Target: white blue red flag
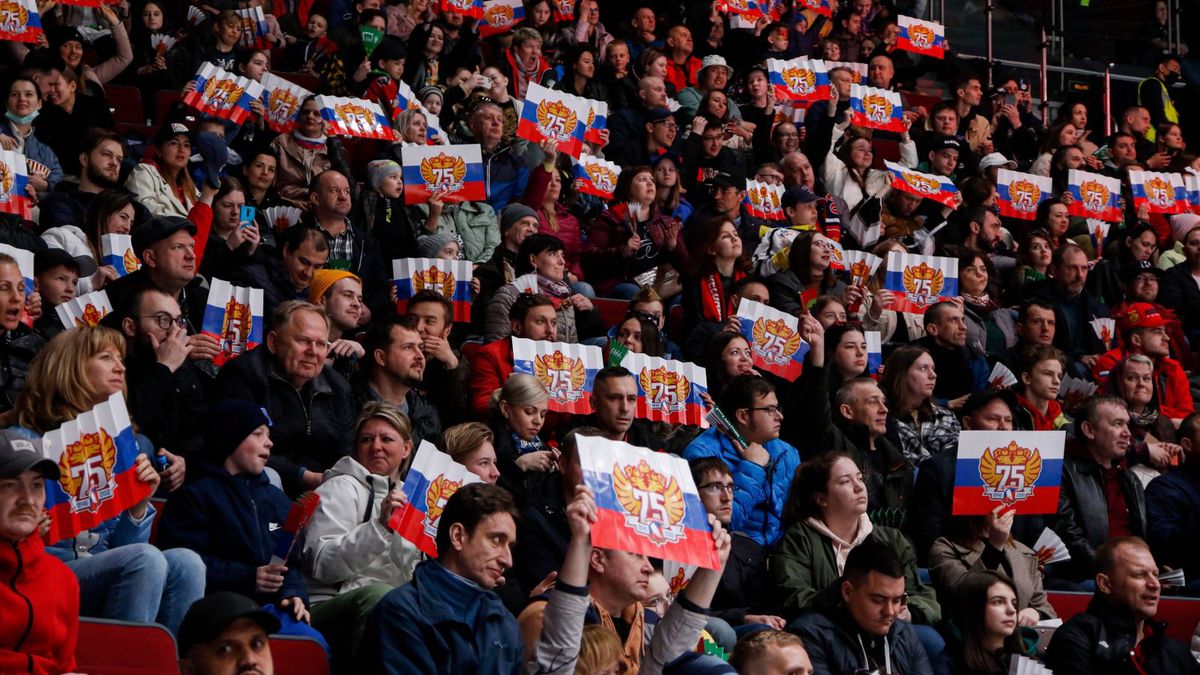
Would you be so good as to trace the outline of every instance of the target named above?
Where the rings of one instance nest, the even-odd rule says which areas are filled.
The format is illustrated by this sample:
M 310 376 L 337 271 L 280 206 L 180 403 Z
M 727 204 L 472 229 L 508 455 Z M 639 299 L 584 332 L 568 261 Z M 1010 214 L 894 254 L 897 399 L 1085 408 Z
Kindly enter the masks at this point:
M 788 60 L 768 59 L 766 63 L 769 76 L 769 82 L 773 85 L 776 99 L 780 101 L 799 101 L 810 102 L 830 99 L 830 83 L 826 65 L 822 60 L 798 57 Z
M 377 103 L 360 98 L 325 96 L 317 96 L 315 100 L 321 111 L 321 115 L 326 122 L 326 131 L 329 135 L 354 137 L 390 141 L 398 140 L 381 108 Z
M 32 216 L 32 205 L 31 198 L 27 190 L 28 182 L 27 159 L 25 155 L 11 150 L 0 150 L 0 212 L 15 215 L 24 220 L 29 220 Z
M 442 146 L 423 146 L 409 145 L 401 148 L 405 204 L 426 204 L 433 193 L 443 192 L 443 202 L 452 203 L 471 201 L 483 201 L 487 199 L 481 149 L 478 144 Z
M 76 297 L 55 307 L 57 315 L 63 327 L 67 329 L 85 326 L 95 327 L 102 319 L 113 311 L 113 307 L 106 291 L 102 289 Z
M 784 190 L 783 185 L 775 185 L 752 179 L 746 179 L 746 193 L 743 201 L 750 215 L 757 218 L 769 220 L 785 220 L 785 215 L 782 209 L 781 202 Z
M 742 334 L 750 345 L 754 366 L 777 375 L 793 382 L 801 373 L 804 359 L 811 347 L 800 335 L 798 318 L 769 306 L 743 298 L 736 311 Z
M 594 492 L 597 515 L 591 534 L 593 546 L 630 552 L 718 570 L 720 565 L 704 506 L 700 499 L 687 462 L 679 457 L 597 437 L 580 436 L 577 441 L 584 483 Z
M 298 85 L 268 72 L 263 74 L 260 82 L 264 89 L 261 99 L 265 112 L 264 118 L 269 128 L 276 133 L 288 133 L 295 128 L 301 104 L 313 93 Z
M 885 288 L 895 293 L 894 311 L 916 314 L 923 314 L 929 306 L 958 296 L 958 262 L 956 258 L 933 256 L 923 256 L 893 251 L 888 254 L 885 282 Z
M 99 7 L 103 5 L 111 5 L 120 4 L 120 0 L 60 0 L 59 4 L 86 7 Z
M 227 361 L 258 346 L 263 341 L 263 289 L 232 286 L 228 281 L 212 278 L 208 298 L 203 318 L 201 332 L 216 339 L 219 344 L 220 352 L 212 361 L 220 367 Z
M 0 243 L 0 253 L 8 255 L 16 261 L 24 282 L 25 296 L 27 302 L 29 297 L 35 290 L 34 269 L 34 252 L 6 244 Z M 22 310 L 20 322 L 32 327 L 33 319 L 29 314 L 27 304 Z
M 1106 239 L 1111 228 L 1111 223 L 1096 219 L 1088 218 L 1086 222 L 1088 233 L 1092 241 L 1094 251 L 1097 259 L 1103 257 L 1103 251 Z
M 484 4 L 483 0 L 441 0 L 439 4 L 442 13 L 453 13 L 476 19 L 482 18 L 484 13 Z
M 845 262 L 845 275 L 848 279 L 847 284 L 857 286 L 866 286 L 882 262 L 881 258 L 869 252 L 853 249 L 843 250 Z
M 267 38 L 269 29 L 265 15 L 261 6 L 254 6 L 242 9 L 234 10 L 240 19 L 242 27 L 242 33 L 238 44 L 243 47 L 253 49 L 265 49 L 270 47 L 270 43 Z
M 556 142 L 558 150 L 576 158 L 580 157 L 585 131 L 585 124 L 590 108 L 586 99 L 563 92 L 551 90 L 536 83 L 530 83 L 526 95 L 517 129 L 517 135 L 534 143 L 541 143 L 548 140 Z
M 1055 513 L 1058 509 L 1065 440 L 1065 431 L 962 431 L 959 436 L 955 473 L 952 515 L 987 515 L 1000 506 L 1013 510 L 1019 515 Z
M 120 514 L 150 495 L 150 485 L 137 480 L 136 463 L 138 448 L 122 392 L 116 392 L 108 400 L 42 436 L 43 454 L 58 465 L 61 476 L 57 482 L 45 481 L 45 509 L 50 513 L 51 523 L 45 542 L 52 543 L 74 536 Z
M 101 236 L 102 258 L 102 264 L 113 267 L 119 276 L 125 276 L 140 269 L 141 263 L 133 249 L 131 235 L 125 234 L 106 234 Z
M 832 18 L 833 12 L 831 5 L 830 0 L 799 0 L 797 4 L 798 8 L 812 11 L 817 14 Z
M 401 314 L 406 312 L 408 301 L 417 293 L 423 290 L 431 290 L 450 300 L 453 306 L 454 321 L 470 321 L 472 265 L 471 261 L 447 260 L 436 258 L 410 258 L 393 260 L 393 278 L 397 293 L 397 312 Z
M 721 0 L 721 5 L 727 14 L 733 16 L 737 16 L 747 22 L 754 23 L 760 18 L 764 16 L 764 11 L 762 6 L 755 0 Z
M 582 153 L 573 166 L 573 174 L 578 192 L 595 196 L 605 199 L 612 199 L 615 191 L 615 186 L 621 172 L 621 166 L 615 163 L 586 153 Z
M 251 102 L 262 97 L 264 89 L 261 84 L 248 78 L 238 76 L 222 69 L 206 61 L 201 66 L 194 79 L 195 88 L 183 96 L 184 103 L 202 113 L 241 125 L 251 114 Z
M 898 15 L 898 22 L 899 33 L 897 37 L 896 47 L 908 51 L 940 59 L 944 58 L 945 44 L 945 30 L 942 24 L 931 21 L 926 21 L 902 15 Z
M 404 507 L 395 511 L 389 521 L 389 527 L 433 559 L 438 555 L 436 544 L 438 525 L 447 501 L 463 485 L 480 482 L 480 478 L 426 440 L 422 440 L 402 487 L 407 500 Z
M 1183 174 L 1190 213 L 1200 213 L 1200 176 L 1193 172 L 1189 169 Z
M 535 375 L 546 387 L 549 393 L 549 411 L 585 414 L 592 412 L 590 398 L 596 373 L 604 366 L 602 351 L 600 347 L 579 344 L 539 341 L 513 337 L 512 342 L 514 372 Z
M 1041 176 L 1004 169 L 999 169 L 997 173 L 997 194 L 996 201 L 1002 216 L 1025 220 L 1036 220 L 1038 206 L 1053 195 L 1052 179 L 1047 176 Z
M 858 84 L 852 84 L 850 96 L 850 124 L 864 127 L 901 133 L 906 131 L 901 100 L 899 93 Z
M 1121 187 L 1119 179 L 1071 168 L 1068 172 L 1068 190 L 1074 199 L 1068 207 L 1069 213 L 1082 218 L 1093 218 L 1113 222 L 1118 222 L 1124 219 L 1120 203 Z
M 588 112 L 585 121 L 585 131 L 584 140 L 590 143 L 601 145 L 603 142 L 600 132 L 607 128 L 608 103 L 604 101 L 598 101 L 590 99 L 583 99 L 588 106 Z
M 0 3 L 0 40 L 33 43 L 38 41 L 39 36 L 43 34 L 43 28 L 36 0 L 6 0 Z
M 638 399 L 635 413 L 637 417 L 676 424 L 691 424 L 706 427 L 705 410 L 701 395 L 707 391 L 706 369 L 691 363 L 654 357 L 629 351 L 619 363 L 632 373 L 638 384 Z
M 883 365 L 881 332 L 877 331 L 864 331 L 864 335 L 867 348 L 867 367 L 865 375 L 877 379 L 881 376 Z
M 860 62 L 837 62 L 827 60 L 824 62 L 828 72 L 838 68 L 845 68 L 851 72 L 852 78 L 852 84 L 862 84 L 868 80 L 868 64 Z
M 483 15 L 478 27 L 481 38 L 485 38 L 512 30 L 520 23 L 525 20 L 525 12 L 523 3 L 519 0 L 483 0 Z
M 886 167 L 892 177 L 891 187 L 921 197 L 927 198 L 951 208 L 956 208 L 958 203 L 959 190 L 949 177 L 923 173 L 892 162 L 885 162 Z
M 1169 214 L 1178 214 L 1190 211 L 1183 174 L 1173 173 L 1150 172 L 1139 170 L 1129 170 L 1128 174 L 1134 207 L 1139 209 L 1143 203 L 1148 205 L 1150 213 Z

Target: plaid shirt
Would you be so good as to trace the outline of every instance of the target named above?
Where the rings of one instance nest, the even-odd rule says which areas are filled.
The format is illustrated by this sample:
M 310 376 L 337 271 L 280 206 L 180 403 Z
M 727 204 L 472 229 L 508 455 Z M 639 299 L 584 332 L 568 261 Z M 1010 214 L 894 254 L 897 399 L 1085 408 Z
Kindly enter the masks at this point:
M 354 258 L 354 235 L 351 224 L 347 221 L 346 229 L 336 237 L 321 228 L 326 235 L 330 248 L 329 259 L 325 266 L 328 269 L 349 270 Z

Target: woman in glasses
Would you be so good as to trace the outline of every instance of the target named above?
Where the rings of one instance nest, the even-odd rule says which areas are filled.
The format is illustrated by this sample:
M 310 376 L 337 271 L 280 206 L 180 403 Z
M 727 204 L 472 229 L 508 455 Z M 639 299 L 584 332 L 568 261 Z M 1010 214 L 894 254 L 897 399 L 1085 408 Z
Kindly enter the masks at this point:
M 932 588 L 923 584 L 918 577 L 915 552 L 911 542 L 896 528 L 874 524 L 868 514 L 868 493 L 862 470 L 847 454 L 829 451 L 803 463 L 796 472 L 783 514 L 785 524 L 790 524 L 769 564 L 777 599 L 786 611 L 785 617 L 811 610 L 823 590 L 829 588 L 842 575 L 849 552 L 868 540 L 884 544 L 896 552 L 904 566 L 907 603 L 901 610 L 899 618 L 917 625 L 918 631 L 937 636 L 932 626 L 941 619 L 941 610 Z

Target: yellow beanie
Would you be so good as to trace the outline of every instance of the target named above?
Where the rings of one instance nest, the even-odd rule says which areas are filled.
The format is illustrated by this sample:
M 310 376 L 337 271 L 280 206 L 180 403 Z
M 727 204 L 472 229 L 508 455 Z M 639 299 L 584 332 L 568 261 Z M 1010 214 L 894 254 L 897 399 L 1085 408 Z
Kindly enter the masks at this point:
M 322 269 L 314 272 L 312 280 L 309 287 L 308 298 L 310 302 L 316 304 L 321 297 L 329 290 L 329 288 L 344 278 L 352 278 L 362 283 L 360 278 L 356 275 L 344 270 Z

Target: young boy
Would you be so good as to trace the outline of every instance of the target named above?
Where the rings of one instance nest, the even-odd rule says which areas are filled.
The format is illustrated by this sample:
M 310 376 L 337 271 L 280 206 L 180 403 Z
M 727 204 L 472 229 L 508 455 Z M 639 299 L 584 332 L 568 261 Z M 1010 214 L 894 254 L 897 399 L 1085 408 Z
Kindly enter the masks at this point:
M 35 254 L 34 265 L 35 285 L 42 298 L 42 315 L 35 323 L 35 328 L 43 333 L 48 339 L 65 329 L 74 326 L 63 326 L 55 310 L 58 305 L 71 301 L 77 294 L 79 277 L 86 271 L 82 268 L 85 263 L 91 263 L 87 275 L 94 273 L 96 268 L 94 260 L 86 256 L 73 257 L 64 249 L 50 248 Z

